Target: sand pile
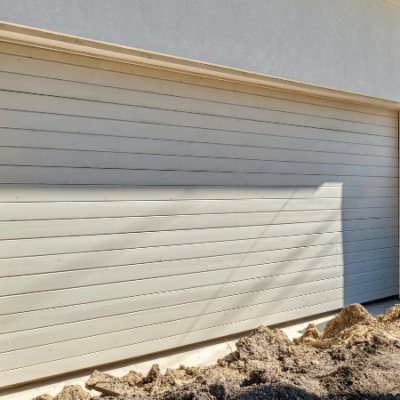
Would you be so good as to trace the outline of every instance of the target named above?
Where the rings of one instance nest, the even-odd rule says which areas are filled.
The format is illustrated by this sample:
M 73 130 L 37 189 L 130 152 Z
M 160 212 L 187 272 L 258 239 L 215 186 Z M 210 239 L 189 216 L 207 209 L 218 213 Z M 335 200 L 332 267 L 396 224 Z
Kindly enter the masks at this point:
M 361 304 L 353 304 L 346 307 L 324 327 L 323 332 L 319 332 L 314 324 L 310 324 L 304 333 L 300 338 L 294 339 L 294 343 L 309 345 L 321 348 L 349 344 L 353 345 L 362 343 L 371 340 L 380 344 L 400 342 L 400 304 L 387 310 L 385 316 L 381 315 L 374 319 Z

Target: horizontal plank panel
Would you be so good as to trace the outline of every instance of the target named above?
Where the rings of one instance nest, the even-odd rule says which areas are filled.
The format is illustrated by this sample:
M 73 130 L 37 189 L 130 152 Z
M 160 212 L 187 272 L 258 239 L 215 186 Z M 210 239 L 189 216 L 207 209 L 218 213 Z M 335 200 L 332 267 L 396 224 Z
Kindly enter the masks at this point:
M 276 297 L 271 297 L 272 294 L 284 295 L 281 290 L 262 290 L 242 293 L 237 295 L 201 300 L 187 304 L 183 302 L 179 305 L 167 307 L 145 309 L 137 312 L 86 321 L 74 324 L 63 325 L 62 328 L 55 326 L 34 330 L 0 336 L 0 353 L 31 347 L 44 345 L 61 341 L 87 337 L 96 334 L 101 334 L 159 323 L 173 321 L 178 319 L 204 315 L 233 308 L 259 304 Z M 313 275 L 313 279 L 328 279 L 334 277 L 339 273 L 328 268 L 321 271 L 316 271 Z M 332 288 L 341 287 L 342 283 L 340 279 L 336 279 L 334 284 L 325 283 L 327 287 Z M 307 284 L 308 290 L 315 290 L 316 285 Z M 296 293 L 303 291 L 297 290 L 297 286 L 303 287 L 302 282 L 296 285 Z M 291 288 L 287 287 L 286 292 L 292 296 Z M 319 281 L 319 285 L 323 285 L 325 281 Z M 382 271 L 382 277 L 386 272 Z M 389 276 L 394 275 L 389 272 Z
M 298 227 L 299 231 L 285 225 L 274 228 L 263 226 L 224 228 L 196 229 L 169 231 L 161 231 L 155 232 L 81 236 L 75 236 L 22 239 L 0 241 L 0 250 L 1 258 L 23 257 L 50 254 L 123 249 L 128 248 L 144 248 L 158 246 L 166 246 L 182 244 L 191 244 L 232 241 L 239 241 L 253 239 L 253 246 L 261 250 L 276 249 L 275 245 L 279 243 L 287 248 L 293 248 L 319 244 L 336 243 L 340 242 L 344 236 L 341 230 L 330 232 L 328 228 L 324 233 L 322 229 L 316 233 L 312 230 L 304 232 Z M 398 228 L 394 228 L 383 228 L 351 231 L 350 235 L 353 241 L 397 236 Z M 262 248 L 265 244 L 268 248 Z
M 162 186 L 141 186 L 95 185 L 36 185 L 32 184 L 24 185 L 16 185 L 0 184 L 0 203 L 9 202 L 13 203 L 24 202 L 75 202 L 96 201 L 100 202 L 119 201 L 142 201 L 207 200 L 265 199 L 330 198 L 342 198 L 345 191 L 345 198 L 380 197 L 398 197 L 398 187 L 382 188 L 358 187 L 345 187 L 340 183 L 328 183 L 328 185 L 322 185 L 316 188 L 304 187 L 295 188 L 283 187 L 268 188 L 258 187 L 206 187 L 206 188 L 190 186 L 183 187 L 179 186 L 168 187 Z
M 0 208 L 0 220 L 5 221 L 33 219 L 99 218 L 105 217 L 154 216 L 235 213 L 268 212 L 277 212 L 281 213 L 303 211 L 325 211 L 327 220 L 332 214 L 336 219 L 338 215 L 337 210 L 358 209 L 363 218 L 369 218 L 374 217 L 377 208 L 387 208 L 388 217 L 396 214 L 390 214 L 396 206 L 397 198 L 393 197 L 365 197 L 348 199 L 334 198 L 288 199 L 272 199 L 222 200 L 155 201 L 74 202 L 3 203 Z M 386 211 L 382 210 L 378 216 L 382 218 Z M 354 212 L 354 218 L 360 218 L 358 213 Z M 298 222 L 302 221 L 300 214 Z
M 395 218 L 398 214 L 398 207 L 394 208 L 379 208 L 357 209 L 345 209 L 347 208 L 342 209 L 343 216 L 343 220 L 348 220 L 353 218 L 356 219 L 362 219 L 366 218 L 366 216 L 370 217 L 374 217 L 375 214 L 377 218 L 384 217 L 390 217 Z
M 235 332 L 236 329 L 241 330 L 246 330 L 246 326 L 253 328 L 261 323 L 265 323 L 266 317 L 262 317 L 251 320 L 242 321 L 241 323 L 224 325 L 190 333 L 190 332 L 180 335 L 173 336 L 168 338 L 149 342 L 152 346 L 153 351 L 156 352 L 166 348 L 183 346 L 188 344 L 213 338 L 217 336 L 219 331 L 222 336 Z M 130 358 L 141 354 L 140 350 L 144 350 L 143 354 L 147 354 L 142 342 L 140 345 L 119 348 L 98 353 L 89 354 L 85 356 L 77 357 L 80 362 L 79 366 L 74 362 L 77 358 L 68 358 L 51 362 L 52 371 L 47 370 L 47 375 L 56 374 L 58 370 L 63 371 L 70 369 L 84 368 L 84 366 L 98 365 L 109 361 L 105 360 L 120 360 L 122 355 L 126 358 Z M 30 379 L 34 379 L 38 376 L 37 371 L 37 365 L 1 373 L 0 376 L 0 382 L 4 385 L 9 384 L 5 382 L 14 382 L 15 379 L 21 379 L 20 372 L 27 374 Z M 324 310 L 333 304 L 325 305 L 321 306 L 321 304 L 311 309 L 316 311 Z M 281 318 L 287 317 L 287 314 L 292 315 L 291 312 L 280 314 Z M 337 299 L 335 307 L 340 307 L 341 301 Z M 278 302 L 273 305 L 277 308 L 279 307 Z M 275 321 L 278 319 L 270 318 L 269 320 Z M 304 313 L 309 312 L 308 308 Z M 301 310 L 297 313 L 301 315 Z M 48 366 L 44 364 L 45 368 Z
M 11 334 L 6 337 L 0 335 L 0 353 L 38 346 L 42 346 L 53 343 L 93 336 L 93 334 L 102 334 L 149 325 L 156 323 L 162 323 L 195 316 L 202 316 L 221 311 L 229 310 L 237 306 L 246 307 L 264 303 L 266 299 L 278 299 L 265 291 L 254 292 L 233 296 L 183 304 L 176 306 L 159 308 L 82 322 L 74 324 L 63 325 L 61 330 L 58 326 L 44 328 L 31 331 Z M 346 284 L 351 285 L 389 278 L 398 279 L 398 269 L 396 265 L 395 267 L 353 275 L 346 278 Z M 328 279 L 341 276 L 340 268 L 327 268 L 322 270 L 315 271 L 312 277 L 319 280 L 322 286 L 325 282 L 320 279 Z M 290 293 L 290 286 L 286 289 Z
M 295 187 L 306 186 L 318 186 L 327 182 L 342 182 L 346 186 L 394 187 L 399 178 L 389 177 L 376 177 L 329 175 L 276 174 L 272 173 L 241 173 L 166 171 L 132 170 L 117 169 L 119 170 L 83 168 L 47 167 L 0 166 L 0 183 L 15 183 L 22 184 L 26 183 L 49 184 L 108 184 L 143 185 L 179 185 L 186 186 L 191 184 L 201 186 L 273 186 L 291 186 Z
M 98 351 L 110 348 L 125 346 L 140 342 L 152 340 L 159 338 L 161 334 L 164 337 L 179 333 L 190 332 L 194 330 L 205 329 L 214 326 L 241 321 L 247 318 L 251 315 L 254 318 L 265 315 L 265 304 L 262 303 L 254 306 L 246 307 L 240 307 L 226 311 L 201 316 L 201 318 L 196 317 L 192 317 L 147 327 L 136 328 L 75 340 L 68 342 L 63 342 L 61 346 L 57 344 L 49 344 L 35 348 L 19 350 L 0 354 L 1 365 L 8 365 L 10 369 L 18 368 L 27 365 L 37 364 L 54 360 L 54 353 L 56 352 L 58 359 L 62 358 L 80 355 Z M 393 278 L 372 281 L 375 290 L 390 288 Z M 365 287 L 372 286 L 368 282 Z M 5 367 L 0 367 L 3 372 Z M 328 297 L 325 291 L 325 297 Z
M 313 116 L 301 113 L 292 113 L 288 110 L 281 111 L 255 107 L 245 107 L 241 105 L 225 104 L 208 100 L 201 100 L 141 91 L 135 91 L 104 86 L 43 78 L 18 74 L 0 72 L 0 90 L 52 96 L 59 98 L 75 99 L 105 103 L 160 109 L 212 116 L 217 116 L 267 122 L 304 126 L 338 131 L 357 132 L 383 136 L 393 136 L 393 128 L 398 129 L 394 121 L 386 125 L 373 125 L 363 122 L 354 122 L 338 119 L 326 118 L 319 116 Z
M 49 292 L 43 292 L 33 293 L 11 296 L 0 297 L 0 313 L 5 314 L 14 313 L 58 306 L 67 305 L 79 304 L 107 299 L 112 299 L 130 296 L 133 292 L 137 295 L 147 293 L 147 285 L 144 287 L 142 281 L 134 281 L 105 285 L 100 285 Z M 346 243 L 346 249 L 348 252 L 377 249 L 387 246 L 395 247 L 397 243 L 397 238 L 385 238 Z M 156 288 L 153 281 L 150 290 L 153 292 L 171 290 L 176 290 L 194 285 L 199 282 L 192 280 L 188 281 L 187 277 L 183 277 L 182 282 L 176 280 L 176 277 L 168 278 L 164 277 L 154 281 L 159 282 L 160 286 Z M 317 257 L 321 255 L 312 252 L 312 246 L 285 251 L 287 260 L 301 256 L 305 258 Z M 209 245 L 212 249 L 216 244 L 220 252 L 226 244 L 235 248 L 237 252 L 240 252 L 240 245 L 235 242 L 222 242 Z M 200 245 L 191 245 L 191 257 L 196 257 L 195 249 Z M 167 251 L 163 251 L 162 254 L 168 253 L 172 248 L 177 253 L 173 246 L 169 246 Z M 151 248 L 153 256 L 157 254 L 157 248 Z M 326 251 L 326 244 L 320 248 L 315 250 Z M 253 244 L 251 250 L 255 251 L 260 250 Z M 137 253 L 144 252 L 150 249 L 139 249 Z M 342 245 L 337 243 L 336 250 L 341 249 Z M 264 287 L 269 282 L 264 282 Z M 181 245 L 181 248 L 188 247 Z M 201 254 L 204 255 L 204 249 Z
M 351 111 L 351 105 L 344 103 L 335 103 L 320 99 L 315 104 L 311 104 L 312 99 L 304 96 L 300 98 L 303 102 L 290 100 L 291 94 L 287 93 L 284 99 L 275 97 L 279 92 L 270 91 L 269 95 L 260 96 L 236 92 L 234 98 L 229 91 L 209 88 L 164 80 L 100 70 L 89 70 L 85 68 L 58 63 L 54 64 L 49 69 L 49 63 L 26 57 L 22 59 L 11 55 L 1 54 L 0 70 L 4 72 L 23 74 L 29 75 L 29 79 L 33 76 L 48 78 L 71 82 L 87 83 L 104 87 L 127 89 L 145 92 L 164 94 L 207 101 L 251 107 L 296 113 L 371 124 L 389 126 L 396 126 L 396 117 L 395 112 L 381 112 L 377 114 L 371 114 L 380 110 L 352 106 L 358 111 Z M 90 91 L 87 98 L 91 99 Z M 299 101 L 299 96 L 293 96 Z M 10 90 L 15 89 L 12 85 Z M 341 108 L 336 110 L 335 106 Z
M 356 154 L 350 152 L 361 152 L 357 145 L 346 147 L 343 151 L 350 151 L 349 154 L 337 152 L 335 146 L 331 146 L 323 148 L 314 142 L 299 142 L 296 147 L 290 148 L 286 141 L 278 140 L 271 136 L 267 147 L 260 146 L 256 147 L 249 143 L 245 145 L 222 143 L 213 143 L 190 141 L 190 137 L 186 137 L 181 140 L 169 140 L 134 137 L 112 136 L 111 132 L 117 130 L 119 135 L 121 131 L 118 126 L 109 133 L 105 135 L 64 132 L 51 132 L 21 129 L 14 129 L 0 128 L 2 136 L 2 145 L 10 147 L 42 148 L 88 151 L 115 152 L 120 153 L 154 154 L 156 149 L 164 155 L 173 155 L 207 157 L 224 157 L 234 159 L 241 159 L 275 161 L 284 161 L 318 163 L 350 165 L 364 165 L 388 167 L 396 167 L 397 154 L 390 149 L 378 149 L 380 155 L 384 152 L 388 156 L 380 156 Z M 374 150 L 369 147 L 361 149 L 370 153 Z M 194 140 L 201 140 L 200 133 Z M 235 134 L 229 134 L 229 137 L 238 136 Z M 214 135 L 214 141 L 218 140 L 217 135 Z M 317 147 L 317 151 L 312 151 L 313 147 Z M 159 128 L 156 125 L 153 129 Z
M 349 286 L 353 286 L 367 282 L 374 282 L 374 281 L 378 282 L 385 279 L 392 279 L 392 284 L 399 280 L 399 270 L 398 265 L 387 266 L 389 267 L 379 270 L 377 270 L 350 275 L 346 275 L 344 278 L 345 283 L 345 287 Z
M 120 137 L 160 140 L 171 140 L 188 142 L 222 144 L 228 145 L 273 148 L 334 153 L 369 155 L 398 158 L 398 154 L 395 150 L 396 146 L 396 139 L 392 139 L 392 146 L 381 146 L 377 144 L 363 144 L 362 138 L 359 139 L 360 143 L 327 140 L 330 136 L 330 132 L 318 131 L 314 139 L 310 138 L 310 128 L 296 127 L 296 131 L 303 129 L 305 138 L 286 137 L 277 131 L 278 126 L 274 125 L 269 131 L 265 129 L 254 133 L 243 131 L 224 131 L 215 127 L 209 129 L 186 126 L 169 125 L 155 122 L 151 123 L 104 119 L 89 117 L 82 117 L 34 112 L 26 112 L 15 110 L 0 110 L 1 128 L 14 128 L 37 131 L 57 131 L 73 133 L 80 133 Z M 289 132 L 293 133 L 293 127 L 288 127 Z M 154 150 L 154 142 L 150 143 Z
M 107 284 L 140 280 L 139 284 L 143 285 L 142 290 L 149 290 L 154 281 L 146 280 L 155 278 L 157 282 L 162 282 L 163 274 L 161 270 L 159 274 L 153 277 L 148 273 L 140 279 L 140 273 L 134 271 L 139 268 L 129 267 L 96 270 L 96 275 L 95 277 L 92 270 L 88 270 L 40 275 L 36 275 L 25 277 L 3 278 L 0 281 L 2 296 L 26 293 L 32 293 L 32 286 L 38 292 L 88 286 L 88 285 Z M 180 280 L 187 281 L 188 286 L 193 284 L 192 280 L 196 280 L 195 286 L 200 286 L 208 282 L 212 284 L 217 278 L 217 282 L 228 282 L 282 274 L 290 272 L 286 268 L 279 272 L 274 265 L 267 264 L 260 266 L 241 267 L 212 271 L 198 272 L 188 269 L 184 271 L 184 275 L 172 275 L 168 272 L 168 276 L 172 276 L 176 281 L 174 284 Z M 168 283 L 167 278 L 165 289 L 169 290 Z M 157 283 L 154 288 L 157 292 Z M 145 285 L 148 289 L 143 289 Z
M 90 353 L 79 357 L 62 359 L 41 365 L 40 372 L 36 366 L 29 366 L 14 370 L 4 372 L 0 374 L 0 385 L 6 386 L 21 381 L 21 378 L 27 381 L 36 379 L 45 374 L 49 376 L 55 375 L 61 372 L 70 371 L 107 363 L 114 361 L 126 359 L 164 350 L 170 348 L 179 347 L 206 340 L 252 329 L 261 324 L 275 324 L 292 319 L 299 318 L 328 311 L 342 307 L 347 302 L 360 302 L 373 300 L 379 298 L 390 296 L 397 293 L 397 287 L 388 287 L 388 288 L 376 291 L 365 292 L 365 290 L 343 302 L 342 299 L 327 301 L 323 303 L 316 301 L 316 305 L 301 308 L 266 316 L 241 321 L 237 323 L 221 325 L 203 330 L 176 335 L 166 338 L 148 342 L 146 346 L 141 343 L 137 345 L 127 346 L 100 352 Z M 335 292 L 340 293 L 340 289 Z M 287 304 L 286 300 L 283 301 Z
M 386 247 L 378 249 L 366 250 L 364 251 L 360 250 L 359 252 L 355 251 L 351 252 L 347 252 L 344 257 L 345 261 L 347 265 L 363 262 L 370 260 L 376 260 L 388 258 L 394 258 L 398 257 L 398 248 L 395 246 L 391 247 Z
M 296 265 L 307 265 L 315 262 L 323 264 L 322 257 L 328 257 L 327 262 L 335 255 L 343 259 L 343 250 L 335 244 L 329 245 L 311 246 L 306 252 L 292 253 L 289 261 L 287 257 L 287 250 L 266 251 L 245 253 L 236 253 L 206 257 L 192 258 L 164 261 L 157 260 L 143 264 L 137 258 L 137 250 L 119 250 L 96 253 L 83 253 L 78 256 L 73 254 L 7 259 L 0 260 L 0 269 L 2 277 L 78 270 L 85 269 L 116 267 L 124 266 L 128 267 L 137 266 L 132 273 L 132 279 L 141 279 L 146 277 L 175 275 L 194 271 L 198 272 L 218 269 L 242 267 L 253 265 L 296 261 Z M 350 254 L 346 247 L 346 263 L 355 263 L 363 261 L 397 257 L 397 247 L 386 247 L 384 242 L 381 249 L 375 250 L 368 249 L 364 252 L 358 252 L 354 248 Z
M 215 116 L 133 106 L 85 101 L 81 100 L 3 91 L 4 95 L 0 97 L 0 108 L 4 110 L 20 110 L 29 112 L 64 115 L 70 116 L 131 122 L 138 122 L 144 124 L 160 124 L 172 126 L 189 127 L 209 130 L 214 129 L 232 132 L 243 132 L 257 134 L 263 134 L 267 133 L 294 138 L 319 139 L 322 129 L 298 125 L 289 125 L 274 123 Z M 383 146 L 394 146 L 397 142 L 397 128 L 378 126 L 374 126 L 370 129 L 370 133 L 378 131 L 383 132 L 384 136 L 346 131 L 334 130 L 325 130 L 330 133 L 329 141 L 336 142 L 344 142 Z
M 26 293 L 31 293 L 34 287 L 36 292 L 73 288 L 79 286 L 83 286 L 114 283 L 168 276 L 175 276 L 181 274 L 189 274 L 187 280 L 191 279 L 191 274 L 200 273 L 206 269 L 208 273 L 222 269 L 221 276 L 227 276 L 223 281 L 228 282 L 232 279 L 238 280 L 263 276 L 268 276 L 294 272 L 314 268 L 321 268 L 332 267 L 332 258 L 336 260 L 335 266 L 343 265 L 347 255 L 339 255 L 335 257 L 317 258 L 295 262 L 299 265 L 290 265 L 290 261 L 268 264 L 254 265 L 248 260 L 243 266 L 243 261 L 233 267 L 225 266 L 209 264 L 205 261 L 206 265 L 202 268 L 190 267 L 185 263 L 185 268 L 179 268 L 179 263 L 175 270 L 170 267 L 167 269 L 161 264 L 158 269 L 147 267 L 131 265 L 109 268 L 96 269 L 95 274 L 92 269 L 87 269 L 70 272 L 66 272 L 9 277 L 3 277 L 0 281 L 0 292 L 2 296 Z M 340 270 L 340 274 L 347 274 L 349 268 L 346 262 L 346 270 Z M 377 261 L 371 261 L 375 266 Z
M 292 213 L 292 221 L 288 217 L 286 221 L 273 221 L 270 213 L 243 213 L 207 214 L 193 215 L 189 218 L 185 216 L 133 217 L 113 218 L 48 220 L 0 222 L 0 239 L 21 239 L 32 238 L 108 234 L 163 231 L 168 231 L 188 229 L 220 228 L 231 227 L 259 226 L 268 225 L 269 233 L 276 232 L 281 232 L 285 225 L 289 225 L 293 235 L 299 232 L 307 233 L 330 232 L 343 230 L 345 232 L 361 229 L 368 229 L 397 227 L 399 222 L 392 218 L 377 218 L 350 220 L 344 224 L 340 218 L 340 214 L 327 216 L 327 212 L 315 213 L 315 222 L 299 222 L 296 214 Z
M 135 312 L 148 309 L 157 308 L 160 304 L 160 296 L 162 300 L 162 306 L 166 307 L 186 303 L 189 297 L 192 301 L 201 301 L 213 295 L 213 287 L 206 288 L 194 288 L 156 294 L 150 294 L 97 302 L 65 307 L 59 307 L 22 313 L 23 319 L 20 313 L 0 316 L 0 334 L 63 324 L 84 321 L 90 316 L 90 320 Z M 340 266 L 342 262 L 340 254 L 328 257 L 301 261 L 295 263 L 283 262 L 268 266 L 270 272 L 279 269 L 289 273 L 303 271 L 313 270 L 316 266 L 326 268 Z M 398 264 L 398 257 L 361 262 L 347 265 L 346 269 L 342 269 L 346 276 L 390 267 Z M 319 282 L 304 283 L 290 288 L 291 297 L 318 291 L 321 286 Z M 269 289 L 264 293 L 275 300 L 285 298 L 289 295 L 286 287 Z M 225 289 L 217 296 L 233 296 L 235 292 L 230 292 L 225 284 Z
M 329 175 L 383 177 L 398 177 L 398 167 L 332 165 L 319 163 L 266 161 L 203 157 L 190 157 L 137 154 L 59 150 L 4 147 L 0 147 L 0 165 L 38 166 L 96 168 L 135 170 L 184 171 L 201 172 L 229 172 L 252 173 L 265 173 L 272 170 L 274 173 L 295 174 L 320 175 L 325 174 Z
M 93 303 L 88 303 L 65 307 L 61 307 L 25 312 L 22 319 L 20 313 L 0 316 L 0 332 L 3 334 L 8 332 L 28 330 L 61 324 L 83 321 L 87 320 L 89 315 L 91 319 L 107 317 L 122 314 L 129 314 L 134 312 L 157 308 L 161 303 L 163 307 L 167 307 L 186 303 L 189 295 L 192 302 L 201 301 L 208 298 L 213 298 L 216 293 L 221 297 L 236 296 L 242 293 L 235 291 L 236 285 L 230 284 L 225 284 L 221 292 L 216 292 L 215 288 L 211 286 L 203 288 L 193 288 L 155 294 L 149 294 L 112 300 L 105 300 Z M 291 286 L 290 296 L 294 296 L 316 292 L 320 283 L 314 282 Z M 268 289 L 262 292 L 274 299 L 283 299 L 288 297 L 288 292 L 286 287 L 280 287 L 280 288 Z
M 218 243 L 230 241 L 244 241 L 249 249 L 256 246 L 258 250 L 272 250 L 282 248 L 293 248 L 315 244 L 341 243 L 343 234 L 339 232 L 310 235 L 311 234 L 285 237 L 268 237 L 266 227 L 251 227 L 250 229 L 246 228 L 223 228 L 209 231 L 205 230 L 192 231 L 153 232 L 141 234 L 127 234 L 86 236 L 13 240 L 0 242 L 0 250 L 2 258 L 25 257 L 52 254 L 78 253 L 89 251 L 118 250 L 129 248 L 136 249 L 143 248 L 193 244 L 202 244 L 206 246 L 211 243 Z M 391 237 L 396 229 L 390 229 L 382 231 L 357 231 L 354 236 Z
M 399 273 L 393 270 L 397 268 L 399 259 L 398 256 L 391 258 L 380 259 L 374 260 L 369 259 L 368 261 L 363 261 L 352 264 L 346 260 L 346 264 L 343 267 L 343 274 L 346 285 L 352 285 L 351 279 L 357 279 L 352 277 L 356 276 L 356 275 L 371 271 L 379 275 L 382 270 L 390 269 L 392 276 L 397 276 L 395 275 Z
M 192 289 L 186 295 L 190 294 L 193 289 L 202 288 L 197 291 L 202 299 L 249 292 L 270 289 L 284 286 L 287 293 L 289 293 L 286 285 L 293 284 L 307 283 L 310 279 L 307 274 L 299 273 L 277 276 L 273 279 L 270 277 L 256 278 L 240 281 L 226 282 L 217 275 L 224 275 L 224 271 L 216 271 L 214 280 L 206 273 L 190 276 L 179 276 L 155 278 L 147 281 L 142 280 L 113 284 L 101 285 L 48 292 L 42 292 L 0 297 L 0 302 L 3 315 L 49 308 L 115 299 L 131 296 L 159 293 L 161 299 L 166 292 L 174 292 L 185 289 Z M 337 279 L 342 282 L 343 278 Z
M 179 277 L 176 279 L 185 279 L 185 275 L 188 282 L 192 279 L 201 279 L 195 285 L 199 285 L 202 279 L 212 279 L 213 274 L 220 277 L 221 282 L 226 282 L 242 280 L 265 276 L 269 276 L 297 272 L 302 272 L 298 266 L 293 266 L 282 263 L 244 266 L 240 265 L 234 268 L 225 268 L 213 270 L 213 267 L 208 267 L 206 271 L 199 272 L 192 268 L 181 271 L 174 274 L 169 270 L 165 270 L 159 269 L 159 274 L 155 273 L 154 269 L 149 271 L 141 271 L 143 266 L 132 266 L 116 267 L 108 269 L 96 269 L 96 273 L 92 270 L 80 270 L 72 272 L 65 272 L 40 275 L 32 275 L 7 278 L 2 278 L 0 281 L 2 296 L 26 293 L 30 293 L 34 286 L 37 292 L 73 288 L 77 286 L 78 281 L 80 286 L 116 283 L 129 281 L 142 280 L 143 285 L 148 285 L 144 279 L 154 278 L 159 279 L 164 276 L 168 276 Z M 310 265 L 314 265 L 317 268 L 325 268 L 341 266 L 343 257 L 337 256 L 335 265 L 330 265 L 331 259 L 315 259 L 299 262 L 301 266 L 309 265 L 304 270 L 311 269 Z M 340 275 L 344 272 L 340 270 Z
M 24 128 L 24 121 L 17 120 L 12 124 L 14 113 L 22 114 L 24 119 L 30 118 L 28 129 L 33 129 L 35 124 L 31 116 L 37 113 L 36 118 L 40 116 L 42 126 L 47 122 L 48 129 L 38 127 L 44 130 L 58 130 L 83 133 L 104 133 L 109 134 L 118 130 L 118 136 L 141 137 L 156 139 L 165 139 L 168 131 L 168 139 L 183 140 L 190 140 L 204 142 L 224 141 L 228 144 L 246 145 L 251 141 L 254 147 L 258 142 L 264 143 L 267 137 L 276 148 L 278 143 L 290 148 L 297 148 L 297 143 L 316 142 L 315 146 L 322 142 L 335 144 L 334 148 L 346 150 L 344 143 L 353 145 L 349 149 L 355 149 L 357 144 L 367 155 L 370 146 L 378 146 L 381 152 L 387 147 L 398 146 L 397 128 L 379 127 L 390 131 L 391 136 L 379 136 L 357 133 L 316 129 L 307 127 L 286 125 L 219 117 L 208 116 L 173 111 L 91 102 L 9 92 L 3 92 L 4 96 L 0 96 L 0 108 L 9 117 L 0 124 L 4 127 Z M 62 130 L 54 122 L 64 117 L 70 122 Z M 202 140 L 196 140 L 194 134 L 201 132 Z M 127 131 L 125 135 L 121 132 L 120 127 L 124 127 Z M 325 138 L 320 138 L 323 133 Z M 292 143 L 288 144 L 289 138 Z M 97 127 L 101 124 L 102 128 Z
M 143 268 L 176 268 L 176 264 L 184 270 L 188 268 L 205 268 L 208 264 L 214 268 L 226 268 L 259 263 L 268 263 L 328 256 L 336 254 L 343 254 L 343 246 L 338 244 L 326 245 L 317 245 L 299 249 L 295 253 L 291 252 L 289 259 L 287 249 L 272 251 L 253 251 L 241 253 L 242 248 L 236 242 L 236 249 L 229 243 L 220 242 L 216 246 L 208 244 L 205 251 L 201 254 L 201 249 L 205 249 L 204 245 L 198 245 L 192 246 L 190 254 L 186 254 L 187 246 L 173 246 L 172 248 L 162 249 L 153 248 L 153 253 L 146 249 L 129 249 L 109 251 L 89 252 L 78 254 L 71 253 L 67 254 L 5 259 L 0 259 L 2 276 L 12 276 L 17 275 L 67 271 L 82 269 L 82 265 L 86 269 L 104 267 L 145 264 Z M 369 241 L 365 243 L 355 242 L 346 243 L 345 248 L 347 262 L 351 263 L 379 258 L 395 257 L 397 249 L 397 243 L 392 239 L 383 239 L 381 240 Z M 243 249 L 249 243 L 241 241 Z M 155 263 L 152 267 L 147 263 Z M 359 253 L 364 250 L 365 254 Z
M 264 134 L 266 130 L 284 136 L 303 138 L 319 138 L 322 128 L 313 128 L 299 124 L 289 125 L 271 122 L 266 122 L 201 114 L 144 107 L 106 103 L 31 94 L 2 91 L 5 95 L 0 96 L 0 109 L 19 110 L 34 112 L 96 118 L 156 124 L 160 124 L 207 129 L 220 129 L 224 131 L 241 132 Z M 364 130 L 369 132 L 355 133 L 350 130 L 326 129 L 332 131 L 329 140 L 334 141 L 344 141 L 354 143 L 364 143 L 389 146 L 397 143 L 397 128 L 389 127 L 364 125 Z M 348 126 L 356 124 L 348 122 L 342 122 Z M 373 134 L 379 131 L 383 136 Z M 338 126 L 340 121 L 334 121 Z
M 134 217 L 188 215 L 186 216 L 207 214 L 214 215 L 224 213 L 268 213 L 272 219 L 281 215 L 280 221 L 286 221 L 298 217 L 300 221 L 311 221 L 317 211 L 304 210 L 300 207 L 307 207 L 307 204 L 297 204 L 297 209 L 273 210 L 269 211 L 265 210 L 268 205 L 250 201 L 226 202 L 217 201 L 213 204 L 202 204 L 177 202 L 177 204 L 160 202 L 153 204 L 140 204 L 140 202 L 85 202 L 65 203 L 61 202 L 41 203 L 3 203 L 0 208 L 0 217 L 1 221 L 26 220 L 35 220 L 97 218 Z M 340 219 L 341 213 L 339 206 L 333 209 L 325 208 L 322 211 L 328 219 Z M 381 216 L 391 216 L 394 212 L 393 208 L 370 209 L 372 217 L 376 211 Z M 360 209 L 360 214 L 355 217 L 364 216 L 369 212 L 364 209 Z M 302 218 L 297 211 L 308 213 Z

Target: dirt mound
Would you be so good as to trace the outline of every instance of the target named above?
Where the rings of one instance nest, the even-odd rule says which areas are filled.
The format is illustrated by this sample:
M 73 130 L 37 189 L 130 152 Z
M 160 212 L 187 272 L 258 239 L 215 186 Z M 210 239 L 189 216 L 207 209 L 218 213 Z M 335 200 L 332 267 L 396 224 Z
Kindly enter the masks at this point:
M 31 400 L 53 400 L 54 398 L 54 397 L 47 394 L 43 394 L 38 396 Z
M 373 323 L 375 320 L 362 305 L 358 304 L 353 304 L 343 308 L 339 314 L 326 324 L 322 334 L 321 339 L 325 339 L 337 337 L 339 335 L 348 328 L 352 328 L 356 325 L 367 325 Z
M 313 323 L 309 325 L 302 336 L 292 341 L 279 329 L 272 330 L 264 326 L 259 327 L 236 343 L 236 350 L 219 360 L 216 365 L 209 367 L 189 367 L 181 366 L 176 369 L 168 369 L 163 375 L 156 363 L 146 376 L 132 370 L 121 379 L 95 370 L 85 387 L 102 392 L 101 396 L 92 397 L 93 400 L 252 400 L 269 398 L 274 399 L 362 399 L 366 398 L 387 399 L 400 398 L 400 304 L 386 311 L 386 315 L 374 318 L 358 303 L 343 308 L 328 324 L 321 333 Z M 91 395 L 80 387 L 67 386 L 54 400 L 89 400 Z M 35 398 L 37 400 L 52 400 L 51 396 Z
M 381 321 L 386 323 L 390 322 L 393 322 L 399 319 L 400 317 L 400 304 L 396 304 L 395 306 L 387 310 L 386 309 L 386 313 L 385 317 L 378 316 L 377 319 L 379 320 L 383 320 Z
M 343 308 L 341 312 L 325 325 L 323 332 L 319 332 L 314 324 L 310 324 L 300 338 L 294 339 L 294 343 L 298 344 L 309 345 L 321 348 L 327 348 L 332 346 L 345 345 L 356 345 L 364 342 L 375 341 L 379 342 L 379 344 L 390 343 L 394 344 L 400 340 L 400 323 L 399 319 L 400 313 L 400 304 L 386 311 L 386 316 L 378 316 L 375 320 L 361 304 L 353 304 Z
M 53 399 L 56 400 L 89 400 L 92 398 L 91 394 L 85 391 L 81 386 L 77 385 L 69 385 L 64 387 L 62 391 Z

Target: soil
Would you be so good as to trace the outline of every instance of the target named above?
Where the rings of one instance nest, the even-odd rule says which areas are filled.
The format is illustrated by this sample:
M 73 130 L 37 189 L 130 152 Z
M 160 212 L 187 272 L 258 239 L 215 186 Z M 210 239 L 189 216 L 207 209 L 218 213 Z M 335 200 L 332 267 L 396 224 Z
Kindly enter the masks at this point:
M 95 371 L 86 384 L 87 389 L 100 391 L 102 395 L 93 397 L 79 386 L 67 386 L 54 400 L 240 400 L 275 399 L 279 400 L 358 399 L 400 399 L 400 304 L 386 311 L 386 315 L 374 318 L 358 303 L 346 307 L 328 323 L 323 331 L 319 332 L 315 325 L 310 324 L 302 336 L 292 341 L 279 329 L 272 330 L 261 325 L 248 336 L 239 340 L 236 344 L 236 350 L 218 361 L 216 365 L 209 367 L 188 367 L 182 366 L 176 369 L 168 369 L 164 375 L 157 364 L 153 365 L 147 376 L 133 371 L 121 378 Z M 51 396 L 36 398 L 36 400 L 53 400 Z

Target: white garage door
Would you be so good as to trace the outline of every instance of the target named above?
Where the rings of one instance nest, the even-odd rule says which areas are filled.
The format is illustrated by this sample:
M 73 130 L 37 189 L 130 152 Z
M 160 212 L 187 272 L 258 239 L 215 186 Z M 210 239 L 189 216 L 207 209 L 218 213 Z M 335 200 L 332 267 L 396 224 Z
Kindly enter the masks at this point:
M 0 387 L 159 351 L 250 329 L 262 324 L 273 324 L 339 308 L 345 304 L 372 300 L 398 294 L 398 120 L 396 112 L 262 89 L 255 95 L 238 86 L 211 88 L 207 82 L 183 83 L 0 53 L 0 228 Z

